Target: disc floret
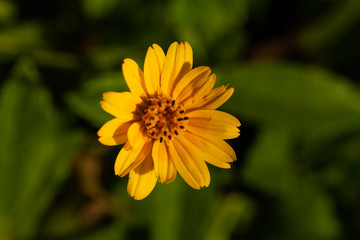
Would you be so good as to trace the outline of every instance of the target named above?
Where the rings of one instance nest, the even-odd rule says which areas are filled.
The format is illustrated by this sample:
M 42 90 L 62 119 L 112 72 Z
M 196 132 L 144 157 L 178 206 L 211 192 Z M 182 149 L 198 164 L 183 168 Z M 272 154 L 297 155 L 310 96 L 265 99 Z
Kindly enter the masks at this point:
M 168 141 L 172 139 L 174 135 L 179 135 L 185 129 L 185 125 L 188 119 L 182 106 L 183 105 L 178 104 L 175 100 L 168 97 L 158 97 L 154 98 L 147 98 L 148 106 L 144 111 L 142 118 L 148 133 L 150 137 L 161 142 Z

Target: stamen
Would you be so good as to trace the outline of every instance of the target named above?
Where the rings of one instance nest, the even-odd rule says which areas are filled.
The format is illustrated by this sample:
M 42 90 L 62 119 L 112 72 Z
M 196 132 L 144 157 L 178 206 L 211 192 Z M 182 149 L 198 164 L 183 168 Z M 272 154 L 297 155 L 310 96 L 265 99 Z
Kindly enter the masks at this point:
M 164 141 L 168 141 L 172 140 L 172 132 L 176 135 L 180 135 L 180 129 L 185 129 L 184 124 L 180 125 L 180 121 L 187 120 L 189 117 L 183 117 L 185 112 L 182 106 L 177 104 L 175 100 L 162 96 L 154 98 L 148 98 L 147 101 L 148 106 L 142 113 L 142 119 L 145 125 L 149 137 L 160 141 L 160 143 Z

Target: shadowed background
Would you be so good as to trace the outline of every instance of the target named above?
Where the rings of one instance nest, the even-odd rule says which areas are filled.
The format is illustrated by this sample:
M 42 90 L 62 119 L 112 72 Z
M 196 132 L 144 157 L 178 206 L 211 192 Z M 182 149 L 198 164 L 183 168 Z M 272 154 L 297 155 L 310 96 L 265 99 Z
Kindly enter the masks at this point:
M 360 92 L 358 86 L 360 75 L 360 0 L 225 0 L 131 0 L 61 0 L 52 1 L 0 0 L 0 240 L 47 239 L 93 240 L 100 239 L 130 239 L 173 240 L 187 239 L 312 240 L 360 239 L 360 187 Z M 154 190 L 145 200 L 135 201 L 126 194 L 127 179 L 114 176 L 113 165 L 120 147 L 102 146 L 97 140 L 96 132 L 111 116 L 101 109 L 99 102 L 104 91 L 128 91 L 120 69 L 124 58 L 132 58 L 142 67 L 147 47 L 156 42 L 166 51 L 173 41 L 188 41 L 194 50 L 194 66 L 209 65 L 217 77 L 217 86 L 226 83 L 235 88 L 235 94 L 220 108 L 239 118 L 242 124 L 240 137 L 229 142 L 237 153 L 238 159 L 228 171 L 209 166 L 212 180 L 209 187 L 199 191 L 191 189 L 178 175 L 174 182 L 167 185 L 157 184 Z

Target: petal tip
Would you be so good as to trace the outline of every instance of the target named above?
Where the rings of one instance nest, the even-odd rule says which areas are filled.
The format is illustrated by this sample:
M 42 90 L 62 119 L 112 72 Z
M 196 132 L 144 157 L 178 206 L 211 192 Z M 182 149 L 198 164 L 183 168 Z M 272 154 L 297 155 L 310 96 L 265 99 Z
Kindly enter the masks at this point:
M 158 44 L 154 43 L 153 42 L 152 46 L 154 49 L 157 48 L 161 48 Z
M 100 103 L 101 107 L 104 108 L 105 101 L 103 100 L 101 100 Z

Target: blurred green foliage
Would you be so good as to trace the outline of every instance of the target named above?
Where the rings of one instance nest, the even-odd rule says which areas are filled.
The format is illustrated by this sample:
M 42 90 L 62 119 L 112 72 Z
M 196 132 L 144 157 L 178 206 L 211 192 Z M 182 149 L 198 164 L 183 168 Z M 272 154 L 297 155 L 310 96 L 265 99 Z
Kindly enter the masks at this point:
M 0 208 L 1 236 L 12 238 L 12 236 L 22 239 L 33 237 L 39 225 L 39 221 L 56 194 L 59 187 L 69 175 L 73 156 L 83 144 L 84 134 L 80 131 L 64 131 L 62 116 L 52 107 L 51 97 L 47 91 L 39 85 L 39 75 L 32 62 L 25 58 L 21 58 L 15 67 L 13 74 L 4 84 L 1 90 L 0 107 L 0 160 L 0 167 L 1 183 L 0 188 L 1 196 Z
M 232 239 L 271 240 L 286 239 L 335 240 L 360 238 L 360 207 L 360 190 L 357 185 L 360 180 L 360 99 L 359 82 L 360 2 L 356 0 L 279 0 L 193 0 L 117 1 L 113 0 L 51 1 L 0 0 L 0 239 L 81 239 L 85 240 L 108 239 L 204 239 L 211 240 Z M 239 158 L 228 171 L 209 166 L 212 180 L 209 188 L 198 191 L 192 189 L 179 177 L 169 185 L 158 184 L 152 194 L 143 201 L 134 201 L 126 194 L 126 180 L 113 175 L 113 165 L 120 147 L 105 147 L 97 142 L 96 131 L 111 117 L 100 108 L 99 102 L 104 91 L 128 91 L 121 72 L 123 58 L 132 58 L 142 66 L 147 47 L 156 42 L 165 49 L 174 41 L 187 41 L 193 46 L 195 66 L 209 65 L 217 76 L 217 85 L 229 83 L 235 89 L 235 93 L 222 109 L 238 117 L 242 123 L 240 137 L 230 142 Z

